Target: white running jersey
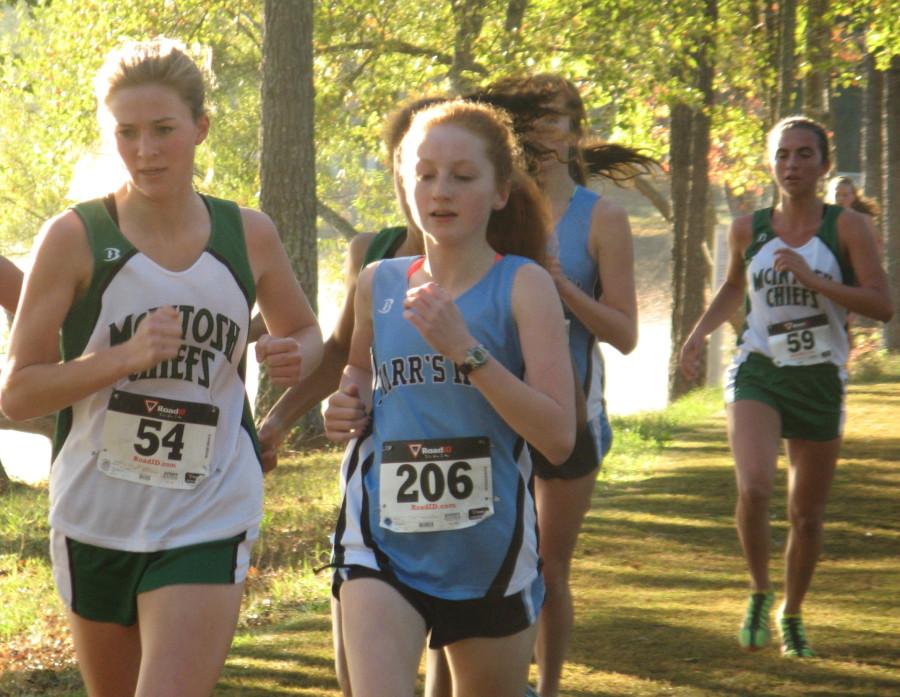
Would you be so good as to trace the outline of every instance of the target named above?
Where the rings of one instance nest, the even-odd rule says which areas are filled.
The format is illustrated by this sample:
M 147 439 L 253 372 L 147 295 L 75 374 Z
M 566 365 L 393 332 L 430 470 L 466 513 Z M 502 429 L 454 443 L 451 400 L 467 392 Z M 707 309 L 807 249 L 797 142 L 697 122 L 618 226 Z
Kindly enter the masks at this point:
M 801 285 L 790 271 L 776 271 L 774 265 L 775 251 L 789 246 L 771 229 L 772 208 L 758 211 L 753 215 L 752 241 L 746 252 L 747 310 L 745 327 L 739 338 L 735 365 L 742 363 L 750 352 L 762 354 L 780 366 L 796 366 L 830 362 L 843 369 L 848 355 L 849 345 L 846 323 L 847 310 L 820 294 Z M 838 245 L 836 221 L 842 208 L 828 205 L 817 234 L 803 245 L 792 249 L 801 256 L 816 274 L 840 283 L 852 283 L 852 273 L 848 263 L 841 259 Z
M 140 374 L 134 374 L 83 399 L 60 413 L 50 483 L 50 524 L 55 530 L 81 542 L 124 551 L 146 552 L 226 538 L 258 525 L 262 508 L 262 474 L 243 382 L 244 354 L 255 293 L 238 208 L 233 204 L 204 196 L 212 222 L 212 233 L 207 248 L 189 269 L 177 272 L 165 269 L 135 249 L 121 233 L 102 200 L 79 204 L 75 209 L 85 224 L 94 256 L 94 273 L 89 291 L 75 302 L 63 324 L 63 354 L 66 361 L 128 340 L 149 310 L 165 305 L 175 306 L 182 315 L 184 343 L 176 357 Z M 110 460 L 127 464 L 125 469 L 110 467 Z

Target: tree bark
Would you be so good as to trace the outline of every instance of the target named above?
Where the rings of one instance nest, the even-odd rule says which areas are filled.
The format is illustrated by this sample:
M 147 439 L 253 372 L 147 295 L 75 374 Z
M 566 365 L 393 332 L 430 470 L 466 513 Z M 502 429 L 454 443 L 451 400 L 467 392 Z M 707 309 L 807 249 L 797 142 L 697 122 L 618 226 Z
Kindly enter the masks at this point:
M 885 124 L 886 144 L 885 167 L 885 190 L 886 195 L 884 216 L 886 223 L 887 237 L 886 241 L 887 267 L 891 296 L 895 312 L 893 318 L 885 327 L 885 346 L 892 352 L 900 352 L 900 56 L 894 56 L 885 77 Z
M 880 206 L 884 206 L 883 146 L 884 72 L 877 69 L 875 58 L 872 54 L 868 54 L 865 59 L 866 80 L 865 84 L 863 118 L 864 123 L 863 168 L 864 174 L 863 185 L 866 195 L 875 199 Z M 884 225 L 885 215 L 879 222 Z
M 516 32 L 520 29 L 528 4 L 528 0 L 508 0 L 506 14 L 504 25 L 504 29 L 506 33 Z
M 313 62 L 312 38 L 313 20 L 313 0 L 266 0 L 264 8 L 264 26 L 261 93 L 262 101 L 260 196 L 261 208 L 275 221 L 294 271 L 314 309 L 317 305 L 317 258 Z M 318 436 L 322 431 L 322 419 L 318 410 L 311 410 L 298 424 L 287 445 L 297 447 L 307 438 Z M 278 397 L 265 372 L 261 370 L 256 406 L 259 414 L 266 412 Z
M 829 118 L 828 110 L 829 74 L 830 44 L 829 40 L 830 28 L 826 20 L 830 0 L 807 0 L 807 22 L 805 38 L 806 57 L 811 68 L 804 78 L 804 114 L 824 124 L 828 124 Z
M 779 29 L 779 14 L 774 2 L 770 0 L 763 0 L 763 27 L 765 40 L 762 45 L 769 66 L 778 66 L 780 53 Z M 774 124 L 778 117 L 778 99 L 779 91 L 777 79 L 772 81 L 762 80 L 762 88 L 765 95 L 766 109 L 766 120 L 764 124 L 764 131 L 768 131 Z
M 779 4 L 779 56 L 778 91 L 776 99 L 777 109 L 776 113 L 779 119 L 788 115 L 794 110 L 794 98 L 796 83 L 795 73 L 796 31 L 796 0 L 785 0 Z
M 456 30 L 454 40 L 454 53 L 453 62 L 448 73 L 454 94 L 464 94 L 473 90 L 474 84 L 465 73 L 474 65 L 473 50 L 473 44 L 479 36 L 483 26 L 485 10 L 484 3 L 480 0 L 449 0 L 456 24 Z
M 682 294 L 679 343 L 673 346 L 673 355 L 669 363 L 677 365 L 677 354 L 687 334 L 699 319 L 704 311 L 709 272 L 707 256 L 704 252 L 707 235 L 708 205 L 709 201 L 709 164 L 711 112 L 714 100 L 713 83 L 714 72 L 715 24 L 717 17 L 717 0 L 706 0 L 704 10 L 704 34 L 698 43 L 699 47 L 696 54 L 697 74 L 696 82 L 698 90 L 703 96 L 703 106 L 695 111 L 692 118 L 690 166 L 690 186 L 684 243 Z M 705 384 L 706 360 L 705 354 L 697 378 L 692 381 L 687 380 L 678 369 L 670 370 L 670 399 L 676 399 L 692 389 Z
M 687 220 L 690 189 L 692 111 L 687 104 L 679 102 L 673 105 L 670 110 L 670 139 L 669 154 L 673 228 L 672 273 L 671 340 L 672 349 L 669 367 L 669 392 L 670 396 L 676 391 L 675 378 L 679 374 L 677 354 L 686 336 L 683 327 L 683 295 Z

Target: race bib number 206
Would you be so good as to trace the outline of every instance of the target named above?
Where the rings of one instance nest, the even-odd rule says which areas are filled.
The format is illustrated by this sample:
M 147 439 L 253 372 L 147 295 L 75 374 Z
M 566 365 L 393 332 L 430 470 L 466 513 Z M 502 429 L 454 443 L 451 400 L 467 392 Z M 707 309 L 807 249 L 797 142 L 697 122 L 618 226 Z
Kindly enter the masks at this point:
M 380 525 L 392 531 L 404 533 L 454 530 L 474 526 L 494 513 L 491 471 L 490 440 L 486 437 L 471 437 L 412 441 L 386 441 L 383 446 L 380 474 Z
M 114 390 L 110 399 L 101 436 L 101 448 L 98 460 L 98 468 L 108 476 L 153 486 L 178 489 L 193 489 L 208 474 L 219 410 L 215 405 L 154 397 Z

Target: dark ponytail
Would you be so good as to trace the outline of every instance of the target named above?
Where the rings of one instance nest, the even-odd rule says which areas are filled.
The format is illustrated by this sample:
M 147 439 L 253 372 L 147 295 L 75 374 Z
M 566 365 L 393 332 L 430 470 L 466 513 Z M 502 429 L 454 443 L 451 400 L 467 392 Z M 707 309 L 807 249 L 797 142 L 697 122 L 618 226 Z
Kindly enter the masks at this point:
M 572 82 L 556 74 L 539 74 L 532 76 L 509 77 L 497 81 L 480 91 L 472 93 L 465 98 L 491 104 L 510 113 L 515 133 L 521 144 L 525 158 L 527 171 L 533 175 L 539 171 L 540 160 L 552 153 L 540 144 L 540 118 L 548 116 L 569 116 L 571 120 L 573 141 L 568 160 L 570 174 L 577 183 L 585 185 L 590 178 L 602 177 L 619 183 L 642 174 L 649 174 L 659 162 L 633 148 L 585 136 L 586 111 L 579 92 Z

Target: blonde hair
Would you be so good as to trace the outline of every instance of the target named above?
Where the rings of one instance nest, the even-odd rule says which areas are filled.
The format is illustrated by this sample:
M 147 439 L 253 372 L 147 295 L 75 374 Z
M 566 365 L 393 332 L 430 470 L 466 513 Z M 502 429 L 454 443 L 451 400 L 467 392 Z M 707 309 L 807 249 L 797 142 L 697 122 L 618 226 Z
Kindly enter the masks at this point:
M 203 73 L 197 65 L 187 54 L 186 47 L 174 40 L 161 37 L 147 41 L 135 41 L 126 43 L 109 53 L 97 74 L 94 84 L 99 113 L 105 111 L 110 99 L 118 90 L 151 84 L 167 87 L 175 91 L 189 108 L 195 120 L 206 114 L 205 99 L 205 82 Z

